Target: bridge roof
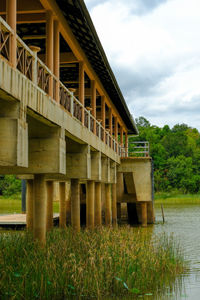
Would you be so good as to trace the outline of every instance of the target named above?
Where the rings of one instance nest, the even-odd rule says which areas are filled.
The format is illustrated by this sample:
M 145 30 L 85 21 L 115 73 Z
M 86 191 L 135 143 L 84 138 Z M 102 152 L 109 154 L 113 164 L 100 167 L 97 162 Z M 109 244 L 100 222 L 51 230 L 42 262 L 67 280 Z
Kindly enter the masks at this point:
M 101 81 L 104 87 L 112 101 L 115 106 L 120 113 L 121 116 L 128 129 L 129 133 L 133 134 L 137 134 L 138 132 L 136 125 L 132 116 L 128 108 L 124 98 L 114 75 L 109 63 L 101 43 L 99 39 L 89 13 L 83 0 L 56 0 L 56 1 L 67 21 L 73 33 L 87 57 L 91 65 Z

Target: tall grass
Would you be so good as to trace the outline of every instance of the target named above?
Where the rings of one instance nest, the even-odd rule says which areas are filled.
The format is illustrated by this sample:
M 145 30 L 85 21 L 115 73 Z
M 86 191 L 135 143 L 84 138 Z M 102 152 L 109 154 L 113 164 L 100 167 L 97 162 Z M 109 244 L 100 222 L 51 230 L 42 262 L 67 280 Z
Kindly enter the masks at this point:
M 70 227 L 65 230 L 54 230 L 47 236 L 47 245 L 45 249 L 41 249 L 37 244 L 32 241 L 32 235 L 25 233 L 8 233 L 0 234 L 0 299 L 68 299 L 72 297 L 76 299 L 81 297 L 90 298 L 121 297 L 130 295 L 143 294 L 153 292 L 164 287 L 166 280 L 174 281 L 177 275 L 184 270 L 183 256 L 176 244 L 175 246 L 173 237 L 161 236 L 151 236 L 151 232 L 144 229 L 130 228 L 129 226 L 116 229 L 103 228 L 93 232 L 85 230 L 76 235 Z
M 200 194 L 181 194 L 176 192 L 166 193 L 168 192 L 163 193 L 156 193 L 155 198 L 155 204 L 159 204 L 163 203 L 168 204 L 200 204 Z

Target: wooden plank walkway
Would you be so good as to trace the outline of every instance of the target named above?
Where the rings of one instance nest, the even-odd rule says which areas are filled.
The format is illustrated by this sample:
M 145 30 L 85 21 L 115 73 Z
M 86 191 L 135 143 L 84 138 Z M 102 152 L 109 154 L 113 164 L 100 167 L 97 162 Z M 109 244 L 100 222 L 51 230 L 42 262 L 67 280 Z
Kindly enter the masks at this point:
M 5 215 L 0 215 L 0 227 L 25 227 L 26 225 L 26 214 L 9 214 Z M 58 213 L 54 213 L 53 217 L 54 221 L 57 221 L 59 217 L 59 215 Z

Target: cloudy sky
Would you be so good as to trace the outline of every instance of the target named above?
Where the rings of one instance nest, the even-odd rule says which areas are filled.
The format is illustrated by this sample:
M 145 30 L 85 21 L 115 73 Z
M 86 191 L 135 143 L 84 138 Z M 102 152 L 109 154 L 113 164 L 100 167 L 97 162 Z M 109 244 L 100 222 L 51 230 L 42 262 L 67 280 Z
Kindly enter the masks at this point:
M 143 116 L 147 118 L 151 123 L 160 126 L 167 124 L 171 126 L 177 123 L 185 123 L 192 127 L 196 127 L 200 130 L 200 0 L 85 0 L 98 34 L 111 66 L 126 100 L 129 108 L 134 117 Z

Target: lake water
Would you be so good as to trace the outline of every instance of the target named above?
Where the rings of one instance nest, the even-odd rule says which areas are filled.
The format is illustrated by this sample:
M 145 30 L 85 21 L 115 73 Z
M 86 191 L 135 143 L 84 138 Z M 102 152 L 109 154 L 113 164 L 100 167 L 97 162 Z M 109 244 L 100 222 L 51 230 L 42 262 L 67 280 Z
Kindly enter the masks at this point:
M 164 205 L 165 218 L 166 220 L 165 224 L 162 224 L 162 220 L 161 209 L 159 205 L 156 206 L 156 224 L 153 228 L 154 233 L 158 233 L 162 232 L 173 233 L 180 242 L 181 248 L 183 246 L 186 258 L 189 262 L 190 266 L 190 270 L 185 274 L 184 274 L 177 279 L 175 291 L 170 291 L 170 287 L 166 287 L 165 295 L 158 297 L 154 296 L 142 298 L 145 299 L 173 300 L 199 300 L 200 298 L 200 205 L 190 204 L 192 205 L 185 205 L 177 204 L 173 205 L 172 204 L 168 205 Z

